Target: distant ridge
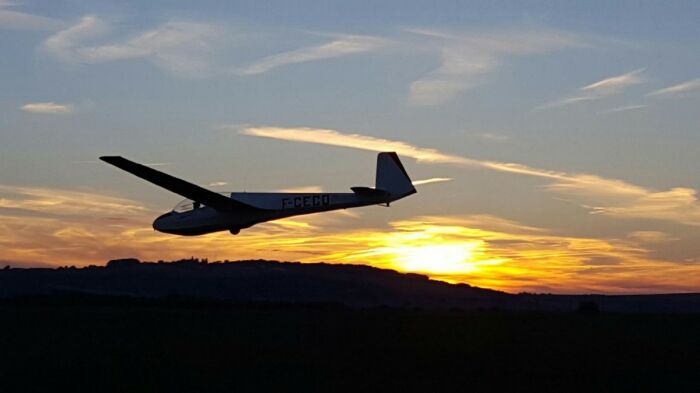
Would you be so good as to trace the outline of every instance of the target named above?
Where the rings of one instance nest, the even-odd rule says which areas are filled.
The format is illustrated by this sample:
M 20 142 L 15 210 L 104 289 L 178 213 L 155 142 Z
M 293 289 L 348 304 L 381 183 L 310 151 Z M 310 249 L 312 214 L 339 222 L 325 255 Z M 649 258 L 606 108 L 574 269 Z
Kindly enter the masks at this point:
M 258 260 L 211 262 L 195 258 L 169 262 L 144 262 L 132 258 L 112 260 L 103 266 L 15 269 L 0 270 L 0 298 L 8 299 L 30 296 L 58 296 L 68 294 L 99 296 L 122 296 L 138 298 L 180 297 L 244 303 L 333 303 L 353 307 L 390 307 L 469 310 L 486 309 L 545 311 L 560 311 L 671 312 L 700 313 L 700 294 L 629 296 L 580 295 L 573 296 L 553 295 L 509 294 L 493 290 L 432 280 L 423 275 L 399 272 L 362 265 L 286 262 Z
M 513 297 L 502 292 L 472 287 L 466 284 L 454 285 L 429 279 L 425 276 L 411 273 L 402 274 L 392 270 L 380 269 L 362 265 L 347 265 L 320 263 L 283 262 L 264 260 L 210 262 L 193 258 L 169 262 L 140 262 L 137 258 L 110 260 L 106 266 L 18 269 L 0 270 L 0 297 L 13 297 L 25 295 L 50 295 L 72 293 L 153 298 L 175 296 L 244 302 L 338 303 L 356 307 L 373 307 L 378 306 L 443 308 L 456 307 L 476 308 L 497 306 L 496 299 Z

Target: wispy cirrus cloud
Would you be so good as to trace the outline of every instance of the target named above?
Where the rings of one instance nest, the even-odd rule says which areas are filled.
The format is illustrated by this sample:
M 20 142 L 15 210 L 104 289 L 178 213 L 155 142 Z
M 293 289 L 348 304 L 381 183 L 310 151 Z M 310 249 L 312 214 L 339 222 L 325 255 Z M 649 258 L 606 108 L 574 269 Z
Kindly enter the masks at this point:
M 178 76 L 198 78 L 210 75 L 214 67 L 209 60 L 213 42 L 221 37 L 222 33 L 218 27 L 209 24 L 188 22 L 167 22 L 151 30 L 142 32 L 130 38 L 110 43 L 90 46 L 84 43 L 89 40 L 93 41 L 103 36 L 111 30 L 110 25 L 97 16 L 88 15 L 82 18 L 78 23 L 51 36 L 43 44 L 44 49 L 57 60 L 68 63 L 94 64 L 131 59 L 146 59 L 158 67 Z
M 412 181 L 412 185 L 416 186 L 428 184 L 444 182 L 448 182 L 454 180 L 453 178 L 438 177 L 434 177 L 436 178 L 433 178 L 417 180 Z
M 564 98 L 540 105 L 534 109 L 535 111 L 556 108 L 565 106 L 581 102 L 592 101 L 602 99 L 622 92 L 626 89 L 632 86 L 643 83 L 645 80 L 643 73 L 645 69 L 641 68 L 624 74 L 610 77 L 604 79 L 590 84 L 579 89 L 576 95 Z
M 643 109 L 648 107 L 648 105 L 641 104 L 639 105 L 629 105 L 617 107 L 602 111 L 598 112 L 600 114 L 610 114 L 630 111 Z
M 28 103 L 20 107 L 22 111 L 30 113 L 47 114 L 55 114 L 62 115 L 69 114 L 73 113 L 75 109 L 73 104 L 59 104 L 52 102 L 38 102 L 36 103 Z
M 407 143 L 357 134 L 345 134 L 334 130 L 309 128 L 260 127 L 247 127 L 231 126 L 232 129 L 237 130 L 246 135 L 301 142 L 326 144 L 380 152 L 385 151 L 394 151 L 403 156 L 411 157 L 420 162 L 427 162 L 461 164 L 468 164 L 473 161 L 477 165 L 477 161 L 470 160 L 463 157 L 443 153 L 433 149 L 416 147 Z
M 641 74 L 643 73 L 645 69 L 641 68 L 628 73 L 607 78 L 593 83 L 581 88 L 582 91 L 586 91 L 595 92 L 600 95 L 607 95 L 617 93 L 630 86 L 642 83 L 644 79 Z
M 235 73 L 242 75 L 253 75 L 265 73 L 279 67 L 295 64 L 317 61 L 363 53 L 377 51 L 390 45 L 391 41 L 387 39 L 373 36 L 351 35 L 339 35 L 332 41 L 318 45 L 306 47 L 266 57 L 246 67 L 236 70 Z
M 246 127 L 242 129 L 237 126 L 231 128 L 245 135 L 263 137 L 298 142 L 322 144 L 380 152 L 385 151 L 395 151 L 401 156 L 411 157 L 422 163 L 443 164 L 482 168 L 496 171 L 545 179 L 550 182 L 545 189 L 575 198 L 578 204 L 596 214 L 628 219 L 653 219 L 700 227 L 700 202 L 697 196 L 697 191 L 689 188 L 675 188 L 665 191 L 658 191 L 636 185 L 617 179 L 613 179 L 591 174 L 565 172 L 538 168 L 516 163 L 472 159 L 468 157 L 444 153 L 436 149 L 418 147 L 402 141 L 397 141 L 357 134 L 346 134 L 334 130 L 305 128 L 261 127 Z
M 640 188 L 632 201 L 626 201 L 620 202 L 606 206 L 592 206 L 592 213 L 597 214 L 603 214 L 608 216 L 624 218 L 641 218 L 665 220 L 697 226 L 700 225 L 700 204 L 698 199 L 697 190 L 689 188 L 677 187 L 666 191 L 658 191 L 654 192 Z
M 668 87 L 657 90 L 652 92 L 647 95 L 653 97 L 667 98 L 683 96 L 689 94 L 693 92 L 700 91 L 700 78 L 698 78 Z
M 166 166 L 174 165 L 173 164 L 172 162 L 147 162 L 145 163 L 141 163 L 141 165 L 149 166 L 153 167 Z M 103 163 L 101 162 L 97 162 L 101 164 Z
M 63 21 L 56 19 L 13 10 L 9 9 L 17 5 L 11 1 L 0 0 L 0 30 L 57 30 L 62 28 L 66 25 Z
M 511 31 L 487 33 L 462 34 L 448 33 L 425 29 L 408 29 L 409 32 L 425 37 L 433 41 L 431 45 L 438 48 L 440 55 L 440 66 L 411 84 L 408 102 L 414 105 L 432 106 L 441 104 L 453 98 L 462 92 L 474 87 L 483 82 L 482 77 L 498 68 L 502 62 L 504 57 L 532 55 L 582 45 L 580 39 L 572 34 L 559 31 Z
M 481 139 L 486 141 L 497 142 L 504 142 L 509 140 L 510 138 L 509 137 L 505 135 L 488 132 L 484 133 L 476 134 L 475 136 Z

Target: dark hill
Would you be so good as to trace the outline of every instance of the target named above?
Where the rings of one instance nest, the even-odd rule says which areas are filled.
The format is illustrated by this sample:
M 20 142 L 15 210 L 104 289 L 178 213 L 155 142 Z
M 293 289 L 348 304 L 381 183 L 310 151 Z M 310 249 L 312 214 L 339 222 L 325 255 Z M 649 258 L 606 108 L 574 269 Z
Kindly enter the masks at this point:
M 500 292 L 430 280 L 425 276 L 414 274 L 402 274 L 392 270 L 379 269 L 361 265 L 309 264 L 258 260 L 254 261 L 220 262 L 209 263 L 197 260 L 184 260 L 165 263 L 140 262 L 134 259 L 112 260 L 105 267 L 92 266 L 83 268 L 34 269 L 12 269 L 0 271 L 0 297 L 77 293 L 82 294 L 155 298 L 162 297 L 187 297 L 238 302 L 334 303 L 363 307 L 383 306 L 402 307 L 457 307 L 474 308 L 495 306 L 501 299 L 513 297 Z
M 93 266 L 82 268 L 66 267 L 54 269 L 0 269 L 0 298 L 70 294 L 151 298 L 177 297 L 241 303 L 329 303 L 357 307 L 391 307 L 441 309 L 493 309 L 567 311 L 578 310 L 585 313 L 605 311 L 660 312 L 700 312 L 700 295 L 601 296 L 516 295 L 459 284 L 455 285 L 429 279 L 424 275 L 399 273 L 395 271 L 360 265 L 314 264 L 268 261 L 207 262 L 193 259 L 170 262 L 141 262 L 135 259 L 112 260 L 105 266 Z

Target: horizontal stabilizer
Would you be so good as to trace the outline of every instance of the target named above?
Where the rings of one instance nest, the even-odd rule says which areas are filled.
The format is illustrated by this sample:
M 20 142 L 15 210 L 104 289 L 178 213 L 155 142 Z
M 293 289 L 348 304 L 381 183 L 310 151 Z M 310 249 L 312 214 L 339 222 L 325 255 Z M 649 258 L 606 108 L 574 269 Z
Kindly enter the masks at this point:
M 134 162 L 119 156 L 102 156 L 100 159 L 125 171 L 152 183 L 184 197 L 221 211 L 252 210 L 256 208 L 225 196 L 172 176 L 143 165 Z
M 356 194 L 360 196 L 379 197 L 385 197 L 391 195 L 388 191 L 376 189 L 377 188 L 363 187 L 358 186 L 356 187 L 351 187 L 351 190 Z

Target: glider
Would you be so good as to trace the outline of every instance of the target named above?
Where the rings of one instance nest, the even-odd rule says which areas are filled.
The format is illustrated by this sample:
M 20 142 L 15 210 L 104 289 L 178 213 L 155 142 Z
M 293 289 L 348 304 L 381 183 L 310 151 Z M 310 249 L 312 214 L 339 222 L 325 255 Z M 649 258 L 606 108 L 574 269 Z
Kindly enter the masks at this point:
M 388 206 L 392 202 L 417 192 L 395 151 L 378 153 L 376 169 L 376 182 L 374 188 L 361 186 L 351 187 L 352 193 L 302 193 L 246 192 L 217 193 L 119 156 L 104 156 L 100 159 L 125 171 L 186 198 L 171 211 L 156 218 L 153 223 L 153 228 L 158 231 L 176 235 L 193 236 L 228 230 L 234 235 L 245 229 L 259 223 L 293 216 L 379 204 Z

